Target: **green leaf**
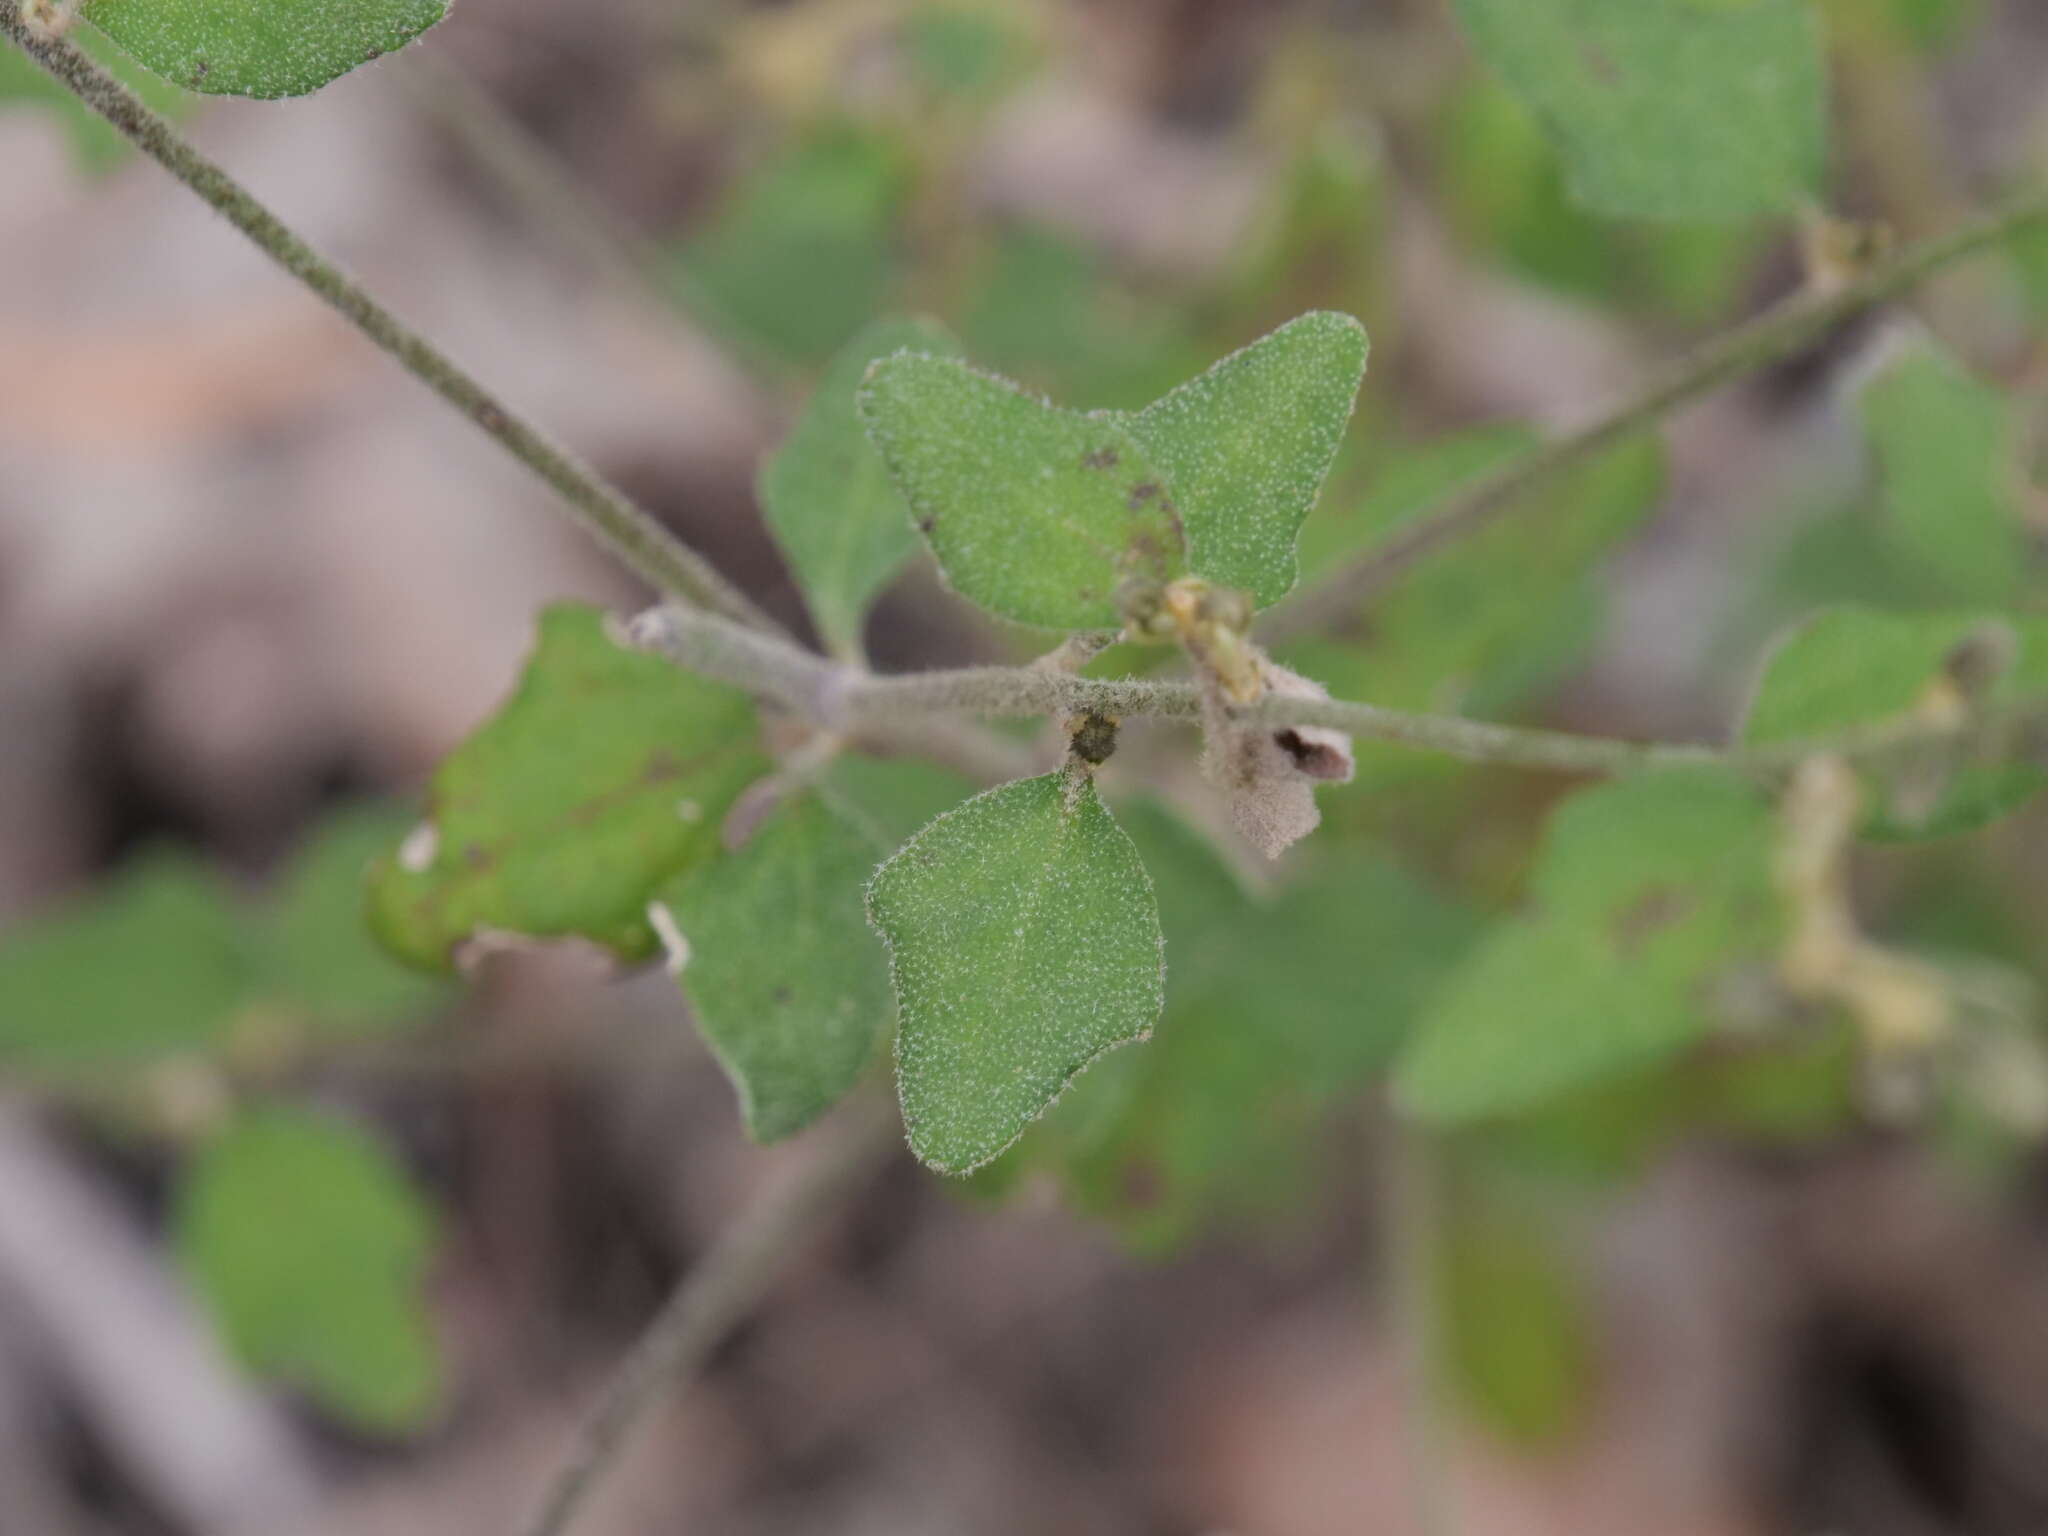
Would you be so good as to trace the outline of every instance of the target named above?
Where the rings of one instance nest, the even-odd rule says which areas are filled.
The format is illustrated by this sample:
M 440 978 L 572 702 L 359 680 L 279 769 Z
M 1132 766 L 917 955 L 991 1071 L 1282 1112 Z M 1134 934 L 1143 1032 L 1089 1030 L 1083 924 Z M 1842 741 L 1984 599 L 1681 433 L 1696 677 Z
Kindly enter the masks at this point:
M 1367 362 L 1368 338 L 1355 318 L 1330 311 L 1299 316 L 1123 421 L 1154 467 L 1163 474 L 1184 528 L 1190 569 L 1213 582 L 1250 591 L 1260 606 L 1272 604 L 1293 587 L 1297 576 L 1296 538 L 1343 439 Z
M 953 355 L 959 349 L 947 332 L 932 322 L 890 318 L 867 326 L 839 353 L 824 374 L 808 408 L 777 453 L 764 466 L 759 489 L 767 521 L 793 567 L 822 635 L 835 653 L 857 656 L 867 608 L 918 546 L 910 514 L 881 457 L 864 432 L 856 408 L 856 393 L 871 362 L 900 351 Z
M 1135 407 L 1154 397 L 1203 364 L 1210 354 L 1190 337 L 1186 311 L 1155 284 L 1132 282 L 1092 248 L 1062 234 L 1027 223 L 998 232 L 974 273 L 975 285 L 958 311 L 969 354 L 997 371 L 1066 397 Z
M 1020 74 L 1028 58 L 1028 39 L 1023 30 L 1024 18 L 978 5 L 928 4 L 919 6 L 905 20 L 903 42 L 920 78 L 936 94 L 979 104 L 987 104 Z
M 1450 1379 L 1464 1407 L 1490 1430 L 1515 1445 L 1534 1448 L 1566 1441 L 1586 1420 L 1595 1363 L 1593 1332 L 1579 1282 L 1545 1228 L 1497 1198 L 1465 1202 L 1444 1245 L 1439 1280 Z
M 373 1432 L 394 1433 L 419 1427 L 434 1414 L 441 1397 L 441 1365 L 421 1289 L 433 1239 L 432 1215 L 402 1170 L 374 1137 L 335 1118 L 271 1106 L 246 1112 L 205 1145 L 184 1178 L 174 1217 L 178 1252 L 232 1352 L 251 1370 L 296 1386 L 348 1423 Z
M 886 962 L 864 917 L 862 889 L 884 850 L 876 836 L 853 822 L 822 795 L 811 793 L 777 809 L 741 848 L 665 883 L 655 894 L 682 940 L 680 981 L 700 1029 L 736 1086 L 749 1135 L 770 1142 L 802 1129 L 837 1102 L 855 1083 L 891 1020 L 892 1002 Z
M 1896 613 L 1846 606 L 1821 611 L 1794 629 L 1774 647 L 1745 719 L 1741 739 L 1752 747 L 1799 740 L 1901 720 L 1932 702 L 1946 711 L 1956 697 L 1955 664 L 1987 629 L 2004 629 L 2017 641 L 2018 653 L 2009 672 L 1991 685 L 1991 697 L 2037 696 L 2048 684 L 2048 626 L 2037 619 L 2008 620 L 1992 614 Z M 2018 808 L 2048 784 L 2048 771 L 2033 761 L 1972 761 L 1931 743 L 1927 752 L 1872 765 L 1868 778 L 1877 791 L 1864 834 L 1890 840 L 1948 836 L 1974 830 Z
M 2000 605 L 2016 597 L 2025 571 L 2025 545 L 2018 504 L 2019 476 L 2012 411 L 2004 395 L 1971 377 L 1951 358 L 1930 346 L 1917 346 L 1893 363 L 1863 394 L 1863 417 L 1883 481 L 1884 534 L 1897 555 L 1949 601 Z
M 1747 711 L 1741 734 L 1744 745 L 1757 746 L 1802 740 L 1895 719 L 1920 704 L 1957 649 L 1986 622 L 1983 615 L 1889 613 L 1850 605 L 1822 611 L 1795 627 L 1775 645 Z
M 1533 912 L 1498 928 L 1440 995 L 1396 1069 L 1396 1096 L 1408 1111 L 1427 1121 L 1458 1121 L 1507 1113 L 1674 1055 L 1712 1025 L 1712 983 L 1722 972 L 1761 956 L 1776 939 L 1780 915 L 1770 873 L 1775 821 L 1770 807 L 1742 783 L 1705 770 L 1644 774 L 1577 795 L 1553 818 L 1533 883 Z
M 1061 771 L 991 789 L 935 820 L 881 867 L 868 888 L 868 913 L 887 944 L 899 1008 L 898 1081 L 911 1147 L 922 1160 L 943 1172 L 964 1173 L 1000 1154 L 1094 1058 L 1119 1045 L 1147 1038 L 1162 1008 L 1163 969 L 1160 921 L 1154 893 L 1134 845 L 1109 814 L 1087 776 Z
M 1825 70 L 1819 22 L 1808 0 L 1457 0 L 1457 11 L 1477 51 L 1535 114 L 1564 157 L 1570 189 L 1579 202 L 1610 215 L 1662 219 L 1733 219 L 1794 209 L 1814 193 L 1825 152 Z
M 652 954 L 656 941 L 644 915 L 653 887 L 717 851 L 720 821 L 737 794 L 768 767 L 756 740 L 753 708 L 745 695 L 615 642 L 599 609 L 564 603 L 542 614 L 538 644 L 510 701 L 439 766 L 433 781 L 430 820 L 399 853 L 378 865 L 371 880 L 371 918 L 378 936 L 402 958 L 431 967 L 448 968 L 456 946 L 485 929 L 537 937 L 582 936 L 633 960 Z
M 890 235 L 908 184 L 909 167 L 901 144 L 853 123 L 832 123 L 811 132 L 752 171 L 734 187 L 709 228 L 694 236 L 677 254 L 672 272 L 682 297 L 731 338 L 782 357 L 809 361 L 830 355 L 886 302 L 894 261 Z
M 223 1040 L 251 991 L 248 958 L 233 896 L 207 867 L 187 855 L 159 851 L 140 859 L 72 907 L 31 921 L 0 940 L 0 1059 L 52 1072 L 141 1063 L 184 1052 L 209 1050 Z
M 859 396 L 861 413 L 951 586 L 987 611 L 1021 623 L 1055 629 L 1111 628 L 1120 623 L 1116 589 L 1127 576 L 1163 582 L 1186 569 L 1182 535 L 1160 475 L 1150 466 L 1121 418 L 1067 412 L 953 359 L 900 353 L 874 363 Z
M 412 819 L 392 806 L 363 804 L 326 816 L 281 876 L 266 920 L 258 932 L 260 965 L 265 988 L 281 1002 L 309 1014 L 316 1029 L 332 1032 L 387 1029 L 414 1018 L 443 998 L 443 984 L 395 961 L 370 932 L 365 912 L 370 871 L 411 829 Z
M 1037 1131 L 1040 1155 L 1062 1169 L 1073 1197 L 1143 1251 L 1162 1252 L 1208 1228 L 1233 1224 L 1262 1229 L 1314 1210 L 1328 1191 L 1315 1159 L 1328 1145 L 1332 1116 L 1367 1090 L 1475 936 L 1475 919 L 1412 876 L 1378 856 L 1344 856 L 1261 901 L 1238 891 L 1216 859 L 1173 854 L 1160 841 L 1157 813 L 1142 818 L 1134 805 L 1128 817 L 1159 892 L 1170 958 L 1167 1008 L 1154 1042 L 1143 1052 L 1122 1053 L 1080 1082 Z
M 207 93 L 273 98 L 303 95 L 414 39 L 445 16 L 448 0 L 85 0 L 83 15 L 148 68 L 192 90 Z
M 826 782 L 837 802 L 850 807 L 863 824 L 876 828 L 888 846 L 899 846 L 923 826 L 977 791 L 979 785 L 965 776 L 920 758 L 881 758 L 844 753 L 832 763 Z

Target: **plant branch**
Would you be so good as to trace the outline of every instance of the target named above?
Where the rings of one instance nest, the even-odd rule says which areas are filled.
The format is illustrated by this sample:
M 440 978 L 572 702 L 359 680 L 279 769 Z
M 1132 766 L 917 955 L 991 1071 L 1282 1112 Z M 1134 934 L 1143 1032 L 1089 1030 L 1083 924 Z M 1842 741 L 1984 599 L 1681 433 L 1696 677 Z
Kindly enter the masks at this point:
M 1651 378 L 1638 392 L 1619 402 L 1583 426 L 1556 437 L 1452 494 L 1433 512 L 1405 526 L 1274 610 L 1259 631 L 1262 638 L 1274 644 L 1339 623 L 1424 557 L 1493 523 L 1522 503 L 1526 494 L 1689 402 L 1741 376 L 1791 358 L 1848 318 L 1903 294 L 1934 273 L 2048 219 L 2048 189 L 2034 189 L 1945 234 L 1911 246 L 1856 280 L 1834 291 L 1797 295 L 1710 341 Z
M 1194 721 L 1202 716 L 1201 694 L 1190 684 L 1139 678 L 1091 679 L 1040 667 L 983 667 L 880 676 L 832 662 L 771 636 L 748 632 L 713 616 L 672 607 L 653 609 L 633 620 L 627 639 L 690 669 L 770 699 L 826 730 L 848 736 L 891 741 L 930 720 L 1088 714 Z M 1964 725 L 1905 717 L 1819 737 L 1747 749 L 1636 741 L 1395 710 L 1361 702 L 1271 694 L 1243 711 L 1242 719 L 1267 726 L 1327 726 L 1364 738 L 1439 752 L 1469 761 L 1577 773 L 1607 773 L 1714 765 L 1771 778 L 1822 752 L 1868 759 L 1920 745 L 2048 718 L 2048 700 L 2037 700 Z
M 131 91 L 72 44 L 29 23 L 13 3 L 0 3 L 0 35 L 7 38 L 120 133 L 226 218 L 261 250 L 554 489 L 583 526 L 658 590 L 693 602 L 756 628 L 776 629 L 775 623 L 710 564 L 590 468 L 516 413 L 303 240 L 219 166 L 201 154 Z
M 900 1131 L 887 1100 L 862 1093 L 846 1105 L 843 1122 L 821 1134 L 804 1159 L 752 1200 L 678 1286 L 615 1372 L 521 1530 L 524 1536 L 564 1536 L 601 1477 L 629 1444 L 635 1428 L 662 1392 L 698 1371 L 714 1348 L 753 1307 L 792 1254 L 815 1234 L 830 1211 L 900 1145 Z

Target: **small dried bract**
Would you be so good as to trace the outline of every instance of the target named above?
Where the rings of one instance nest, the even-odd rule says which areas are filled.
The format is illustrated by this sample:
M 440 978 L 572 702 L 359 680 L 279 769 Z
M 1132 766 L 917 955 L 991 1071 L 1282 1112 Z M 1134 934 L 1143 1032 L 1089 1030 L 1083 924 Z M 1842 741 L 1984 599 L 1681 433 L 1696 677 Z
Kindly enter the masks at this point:
M 1207 777 L 1226 793 L 1233 823 L 1254 847 L 1271 859 L 1316 828 L 1321 818 L 1313 793 L 1316 783 L 1349 781 L 1355 767 L 1349 735 L 1328 728 L 1309 726 L 1271 727 L 1238 719 L 1226 686 L 1204 668 L 1202 683 L 1206 745 L 1202 766 Z M 1266 691 L 1282 697 L 1327 698 L 1322 686 L 1273 662 L 1253 646 L 1250 653 L 1261 697 Z

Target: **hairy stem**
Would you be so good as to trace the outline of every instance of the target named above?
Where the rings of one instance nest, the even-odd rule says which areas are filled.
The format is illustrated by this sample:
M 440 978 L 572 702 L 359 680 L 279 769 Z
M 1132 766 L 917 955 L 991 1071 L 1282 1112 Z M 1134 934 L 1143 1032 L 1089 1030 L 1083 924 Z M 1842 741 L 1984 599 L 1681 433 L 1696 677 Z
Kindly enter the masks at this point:
M 664 607 L 642 615 L 631 625 L 631 642 L 668 656 L 683 666 L 770 699 L 824 729 L 848 736 L 887 737 L 933 719 L 1069 716 L 1086 713 L 1194 721 L 1202 716 L 1201 696 L 1193 685 L 1141 678 L 1089 679 L 1042 667 L 981 667 L 879 677 L 831 662 L 770 636 L 751 633 L 707 614 Z M 2048 699 L 2003 712 L 1996 721 L 1956 725 L 1906 718 L 1805 740 L 1747 749 L 1627 740 L 1395 710 L 1360 702 L 1271 694 L 1244 711 L 1244 719 L 1274 727 L 1316 725 L 1341 729 L 1356 737 L 1432 750 L 1469 761 L 1579 773 L 1610 773 L 1718 765 L 1773 778 L 1819 752 L 1870 758 L 1996 725 L 2010 727 L 2048 713 Z
M 1424 557 L 1487 526 L 1523 503 L 1526 494 L 1689 402 L 1737 378 L 1792 357 L 1850 317 L 1896 297 L 1942 269 L 2048 219 L 2048 189 L 2034 189 L 1945 234 L 1911 246 L 1857 280 L 1831 292 L 1799 294 L 1710 341 L 1656 375 L 1639 390 L 1579 428 L 1556 437 L 1452 494 L 1438 509 L 1395 532 L 1273 611 L 1260 628 L 1261 637 L 1273 643 L 1326 628 L 1348 616 Z
M 752 1200 L 676 1288 L 615 1372 L 521 1529 L 523 1536 L 564 1536 L 600 1479 L 629 1444 L 635 1428 L 662 1392 L 699 1370 L 714 1348 L 753 1307 L 790 1256 L 814 1235 L 829 1213 L 900 1146 L 900 1131 L 885 1099 L 860 1094 L 845 1107 L 843 1122 L 821 1133 L 804 1160 Z
M 0 32 L 131 142 L 197 194 L 289 273 L 558 492 L 583 526 L 654 587 L 758 628 L 776 629 L 773 621 L 704 559 L 589 467 L 520 416 L 305 242 L 223 169 L 201 154 L 129 89 L 64 38 L 47 34 L 24 19 L 18 5 L 0 3 Z

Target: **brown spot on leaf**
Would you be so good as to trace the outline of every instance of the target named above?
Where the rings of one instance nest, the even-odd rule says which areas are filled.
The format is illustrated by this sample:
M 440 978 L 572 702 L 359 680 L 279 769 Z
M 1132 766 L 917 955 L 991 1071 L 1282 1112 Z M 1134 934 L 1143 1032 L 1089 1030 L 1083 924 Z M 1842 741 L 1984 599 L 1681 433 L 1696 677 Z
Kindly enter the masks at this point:
M 1086 468 L 1106 470 L 1114 467 L 1120 462 L 1120 454 L 1114 446 L 1106 446 L 1083 454 L 1080 462 L 1082 467 Z
M 919 517 L 916 521 L 916 525 L 920 532 L 928 536 L 932 533 L 935 528 L 937 520 L 935 516 L 927 514 Z
M 1589 72 L 1598 83 L 1611 87 L 1619 85 L 1622 80 L 1622 72 L 1613 57 L 1600 45 L 1590 42 L 1581 44 L 1581 54 Z
M 1646 891 L 1619 916 L 1614 924 L 1613 937 L 1623 957 L 1632 956 L 1651 940 L 1686 916 L 1693 906 L 1692 899 L 1683 890 L 1665 886 L 1655 886 Z
M 1150 501 L 1159 495 L 1160 487 L 1156 482 L 1142 481 L 1132 485 L 1127 498 L 1127 506 L 1133 512 L 1140 510 Z
M 1163 1201 L 1166 1193 L 1166 1181 L 1158 1164 L 1148 1159 L 1136 1159 L 1123 1168 L 1118 1180 L 1118 1193 L 1125 1210 L 1143 1211 L 1155 1208 Z

